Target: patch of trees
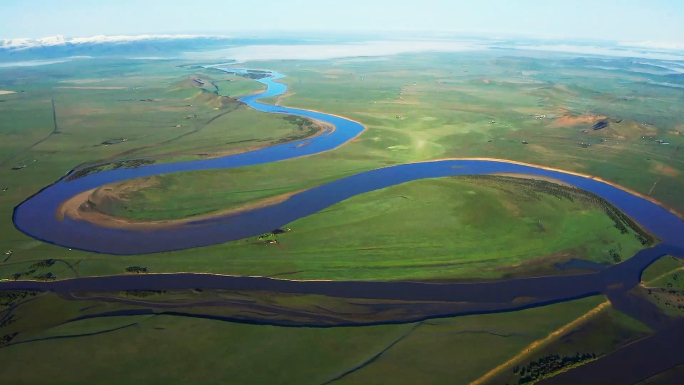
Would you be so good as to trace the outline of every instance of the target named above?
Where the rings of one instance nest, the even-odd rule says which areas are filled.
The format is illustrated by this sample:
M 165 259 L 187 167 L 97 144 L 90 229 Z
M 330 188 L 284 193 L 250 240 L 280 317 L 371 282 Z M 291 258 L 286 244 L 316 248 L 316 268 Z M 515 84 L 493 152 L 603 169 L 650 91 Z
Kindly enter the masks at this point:
M 19 332 L 15 332 L 15 333 L 10 334 L 0 337 L 0 347 L 7 345 L 18 333 Z
M 628 234 L 630 229 L 635 232 L 635 236 L 643 246 L 652 246 L 656 241 L 655 237 L 654 237 L 641 228 L 638 224 L 609 202 L 595 194 L 586 191 L 585 193 L 589 199 L 603 209 L 606 214 L 612 219 L 616 228 L 623 234 Z
M 38 275 L 34 277 L 36 280 L 43 281 L 51 281 L 56 279 L 57 277 L 53 273 L 49 272 L 45 273 L 43 273 Z
M 29 266 L 28 270 L 16 273 L 11 276 L 12 279 L 16 281 L 23 277 L 28 277 L 32 275 L 34 279 L 41 280 L 53 280 L 57 278 L 52 272 L 43 273 L 33 276 L 33 274 L 36 273 L 39 268 L 49 267 L 55 264 L 56 261 L 52 259 L 47 259 L 49 260 L 40 261 Z
M 666 284 L 668 288 L 660 288 L 661 293 L 670 295 L 670 297 L 666 296 L 664 298 L 664 305 L 681 311 L 684 310 L 684 298 L 682 298 L 683 295 L 681 291 L 671 289 L 673 285 L 669 282 Z M 658 294 L 653 292 L 654 291 L 648 288 L 648 295 L 653 297 L 657 303 L 661 303 L 661 298 Z
M 309 119 L 297 116 L 292 115 L 288 115 L 284 117 L 285 120 L 299 128 L 300 133 L 283 138 L 280 139 L 274 142 L 274 144 L 289 142 L 305 138 L 314 135 L 318 130 L 318 126 L 314 124 L 314 122 Z
M 126 274 L 127 273 L 138 274 L 143 274 L 148 272 L 148 268 L 147 267 L 137 266 L 130 266 L 125 269 Z
M 288 115 L 283 118 L 290 123 L 297 126 L 301 129 L 308 127 L 313 126 L 313 122 L 309 119 L 300 116 L 292 115 Z
M 292 115 L 288 115 L 283 118 L 289 123 L 299 127 L 299 133 L 283 138 L 277 140 L 272 143 L 275 144 L 290 142 L 301 139 L 307 138 L 313 135 L 318 131 L 318 127 L 312 120 L 299 116 Z
M 33 291 L 4 290 L 6 291 L 0 291 L 0 306 L 8 307 L 20 301 L 25 298 L 37 295 L 39 292 Z
M 566 199 L 572 202 L 578 197 L 580 190 L 573 187 L 569 187 L 543 180 L 517 178 L 513 177 L 490 175 L 471 175 L 467 176 L 460 176 L 456 178 L 466 179 L 489 187 L 492 187 L 509 194 L 525 198 L 531 201 L 539 201 L 544 197 L 540 194 L 550 195 L 559 199 Z
M 40 261 L 30 266 L 30 268 L 41 268 L 50 267 L 54 265 L 56 261 L 53 259 L 48 259 L 46 260 Z
M 539 380 L 560 370 L 586 361 L 595 359 L 597 356 L 593 353 L 587 353 L 583 354 L 577 353 L 573 356 L 562 356 L 555 354 L 551 354 L 531 362 L 526 366 L 521 367 L 517 366 L 513 369 L 513 373 L 520 376 L 517 384 L 524 384 Z
M 257 70 L 249 70 L 245 72 L 237 72 L 235 73 L 236 75 L 250 79 L 257 80 L 268 77 L 270 76 L 270 72 Z
M 16 273 L 12 275 L 12 279 L 15 280 L 17 280 L 23 276 L 29 276 L 35 273 L 36 271 L 36 269 L 30 269 L 30 270 L 23 272 Z
M 609 253 L 615 263 L 618 263 L 622 261 L 621 256 L 615 249 L 611 249 L 610 248 Z
M 14 314 L 12 314 L 7 317 L 1 320 L 0 323 L 0 328 L 10 325 L 13 323 L 17 321 L 17 319 Z

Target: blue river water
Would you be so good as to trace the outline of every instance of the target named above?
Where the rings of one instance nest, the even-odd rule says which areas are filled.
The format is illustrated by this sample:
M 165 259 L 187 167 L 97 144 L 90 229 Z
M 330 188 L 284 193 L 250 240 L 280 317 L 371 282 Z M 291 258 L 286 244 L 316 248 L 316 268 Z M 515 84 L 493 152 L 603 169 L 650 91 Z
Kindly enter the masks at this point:
M 127 255 L 163 252 L 212 245 L 258 235 L 278 228 L 356 195 L 414 180 L 460 175 L 476 175 L 498 173 L 524 173 L 554 178 L 599 195 L 612 203 L 662 240 L 664 244 L 684 248 L 684 221 L 659 205 L 597 180 L 534 167 L 487 160 L 446 160 L 397 165 L 361 173 L 302 192 L 279 204 L 210 220 L 200 220 L 181 226 L 156 230 L 138 231 L 103 227 L 84 221 L 67 218 L 60 220 L 54 215 L 60 204 L 74 195 L 111 183 L 129 179 L 185 171 L 223 169 L 270 163 L 323 152 L 334 149 L 360 134 L 365 129 L 360 123 L 325 113 L 265 104 L 257 100 L 283 94 L 287 88 L 285 84 L 277 82 L 283 75 L 273 71 L 272 76 L 257 81 L 267 85 L 265 92 L 239 99 L 256 110 L 269 113 L 292 114 L 311 118 L 332 124 L 336 129 L 313 138 L 278 145 L 254 151 L 217 158 L 184 162 L 152 165 L 135 168 L 104 171 L 69 180 L 63 178 L 27 199 L 15 208 L 13 218 L 16 228 L 28 235 L 42 241 L 65 247 L 101 253 Z

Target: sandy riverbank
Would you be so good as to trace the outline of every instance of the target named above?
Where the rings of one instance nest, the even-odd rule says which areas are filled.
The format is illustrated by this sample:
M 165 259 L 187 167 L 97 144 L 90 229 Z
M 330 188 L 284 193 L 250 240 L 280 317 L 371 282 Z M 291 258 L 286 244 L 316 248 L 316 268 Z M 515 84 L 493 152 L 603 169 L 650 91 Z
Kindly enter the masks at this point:
M 60 205 L 55 213 L 57 220 L 62 221 L 66 217 L 75 220 L 87 221 L 98 226 L 115 229 L 122 229 L 140 231 L 144 231 L 165 229 L 187 225 L 191 225 L 195 222 L 240 214 L 240 213 L 274 205 L 285 201 L 294 195 L 305 190 L 300 190 L 271 197 L 236 208 L 218 211 L 213 213 L 175 220 L 141 221 L 113 216 L 99 212 L 94 209 L 91 199 L 101 200 L 109 198 L 114 199 L 121 199 L 117 194 L 121 190 L 114 190 L 104 191 L 99 188 L 95 188 L 78 194 L 65 201 Z

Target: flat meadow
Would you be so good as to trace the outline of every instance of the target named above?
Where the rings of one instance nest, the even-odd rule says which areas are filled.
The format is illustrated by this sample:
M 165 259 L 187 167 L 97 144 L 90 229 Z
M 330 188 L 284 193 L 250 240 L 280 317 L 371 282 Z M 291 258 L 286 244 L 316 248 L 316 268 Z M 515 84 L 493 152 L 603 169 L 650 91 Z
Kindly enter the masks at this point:
M 157 272 L 192 271 L 256 275 L 292 274 L 298 278 L 362 279 L 461 279 L 559 273 L 552 266 L 574 258 L 615 264 L 610 250 L 618 250 L 622 261 L 641 247 L 632 236 L 618 236 L 609 219 L 595 208 L 544 201 L 537 211 L 525 200 L 470 181 L 422 181 L 365 194 L 289 225 L 294 231 L 278 236 L 279 245 L 265 245 L 257 238 L 185 251 L 141 256 L 114 257 L 49 246 L 17 232 L 9 220 L 13 206 L 76 166 L 98 165 L 121 160 L 142 159 L 165 162 L 223 155 L 258 148 L 302 135 L 301 128 L 280 116 L 258 113 L 238 104 L 235 99 L 263 88 L 258 82 L 185 62 L 124 60 L 101 63 L 86 60 L 41 67 L 2 70 L 0 88 L 18 91 L 2 97 L 0 108 L 14 119 L 2 121 L 3 179 L 0 208 L 6 215 L 0 247 L 13 253 L 0 267 L 0 276 L 10 277 L 49 255 L 66 263 L 56 276 L 118 274 L 131 265 L 144 265 Z M 684 211 L 682 165 L 684 158 L 680 151 L 682 126 L 681 89 L 662 85 L 665 80 L 676 81 L 659 63 L 639 64 L 627 59 L 571 58 L 561 55 L 482 53 L 400 55 L 374 59 L 364 58 L 246 63 L 239 66 L 276 70 L 287 75 L 288 93 L 266 102 L 324 111 L 355 119 L 368 127 L 360 136 L 336 150 L 314 156 L 244 168 L 167 174 L 142 183 L 134 181 L 100 208 L 105 214 L 142 221 L 183 219 L 251 205 L 371 169 L 400 163 L 458 157 L 504 158 L 595 175 L 647 195 L 680 212 Z M 611 69 L 598 68 L 606 59 Z M 57 129 L 51 107 L 54 100 Z M 501 250 L 511 251 L 502 259 Z

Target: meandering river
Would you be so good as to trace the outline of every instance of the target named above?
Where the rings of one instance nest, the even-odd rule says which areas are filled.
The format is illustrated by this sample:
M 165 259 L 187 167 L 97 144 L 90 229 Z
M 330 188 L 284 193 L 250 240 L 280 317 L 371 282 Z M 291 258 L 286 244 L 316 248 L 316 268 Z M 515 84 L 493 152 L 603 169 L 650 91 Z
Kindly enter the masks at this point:
M 312 118 L 334 125 L 337 129 L 312 138 L 278 145 L 258 150 L 219 158 L 127 168 L 98 172 L 74 179 L 65 177 L 30 197 L 15 208 L 13 219 L 15 226 L 27 235 L 46 242 L 70 248 L 101 253 L 126 255 L 152 253 L 206 246 L 258 235 L 280 227 L 356 195 L 414 180 L 459 175 L 476 175 L 498 173 L 522 173 L 554 178 L 594 193 L 608 200 L 666 243 L 684 247 L 684 222 L 661 206 L 601 181 L 567 173 L 532 166 L 489 160 L 447 160 L 398 165 L 361 173 L 301 192 L 278 204 L 234 215 L 191 222 L 178 227 L 141 231 L 103 227 L 89 222 L 68 217 L 58 219 L 55 214 L 60 204 L 75 195 L 104 185 L 129 179 L 185 171 L 233 168 L 275 162 L 329 151 L 346 143 L 365 129 L 360 123 L 341 117 L 319 112 L 265 104 L 260 99 L 281 95 L 287 90 L 286 85 L 277 81 L 285 76 L 274 71 L 271 76 L 257 80 L 268 86 L 264 92 L 239 99 L 256 110 L 269 113 L 291 114 Z
M 319 294 L 338 297 L 413 300 L 462 301 L 474 304 L 469 310 L 452 315 L 495 312 L 538 306 L 603 293 L 609 296 L 625 292 L 637 284 L 644 269 L 659 257 L 668 254 L 684 257 L 684 221 L 656 203 L 599 180 L 557 170 L 493 160 L 442 160 L 393 166 L 361 173 L 301 192 L 278 204 L 233 215 L 189 223 L 173 228 L 145 231 L 106 228 L 84 221 L 65 218 L 59 221 L 55 214 L 61 203 L 77 194 L 111 183 L 133 178 L 185 171 L 233 168 L 285 160 L 331 150 L 346 143 L 365 129 L 361 124 L 345 118 L 320 112 L 263 104 L 259 99 L 280 95 L 286 91 L 286 85 L 276 82 L 284 76 L 274 72 L 269 77 L 258 80 L 268 86 L 265 92 L 239 99 L 258 111 L 298 115 L 315 119 L 334 125 L 336 130 L 315 137 L 245 153 L 219 158 L 104 171 L 69 180 L 65 177 L 30 197 L 15 208 L 13 218 L 15 226 L 27 235 L 46 242 L 70 248 L 110 254 L 144 254 L 212 245 L 266 233 L 356 195 L 414 180 L 459 175 L 477 175 L 497 173 L 521 173 L 553 178 L 594 193 L 606 199 L 662 240 L 661 244 L 641 251 L 628 260 L 593 273 L 565 276 L 530 278 L 484 283 L 460 283 L 438 284 L 407 282 L 354 282 L 294 281 L 254 277 L 240 277 L 187 273 L 130 275 L 80 278 L 49 282 L 22 281 L 0 282 L 0 289 L 50 290 L 55 292 L 194 289 L 265 290 L 278 292 Z M 529 298 L 525 303 L 516 303 L 516 298 Z M 620 309 L 630 314 L 629 304 Z

